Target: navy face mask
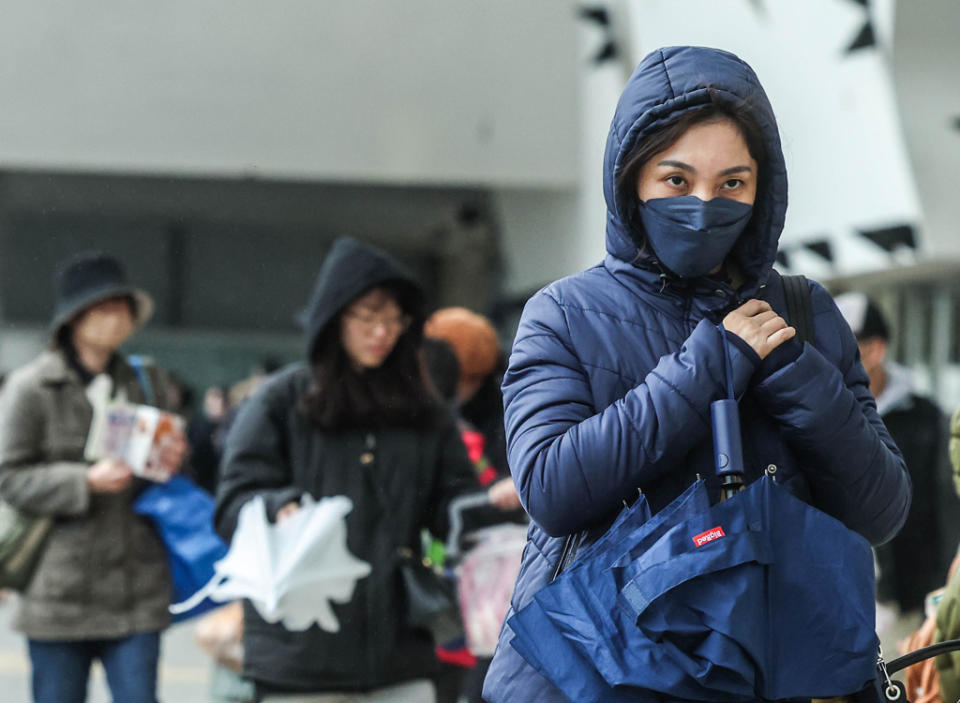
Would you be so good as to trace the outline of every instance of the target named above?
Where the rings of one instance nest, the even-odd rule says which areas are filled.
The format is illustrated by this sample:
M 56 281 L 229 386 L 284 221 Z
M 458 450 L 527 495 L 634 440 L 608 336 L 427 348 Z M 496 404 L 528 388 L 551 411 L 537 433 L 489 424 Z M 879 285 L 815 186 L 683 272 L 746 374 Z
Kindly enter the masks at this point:
M 726 198 L 718 197 L 705 202 L 693 195 L 653 199 L 639 203 L 638 210 L 647 240 L 661 264 L 681 278 L 694 278 L 705 275 L 721 264 L 745 228 L 752 214 L 752 205 Z

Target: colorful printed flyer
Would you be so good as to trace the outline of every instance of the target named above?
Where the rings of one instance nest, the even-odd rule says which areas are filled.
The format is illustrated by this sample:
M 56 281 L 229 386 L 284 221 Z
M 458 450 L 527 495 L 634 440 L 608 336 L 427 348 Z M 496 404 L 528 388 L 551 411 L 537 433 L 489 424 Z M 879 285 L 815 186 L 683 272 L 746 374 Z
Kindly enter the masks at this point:
M 160 459 L 164 447 L 184 432 L 185 423 L 182 417 L 150 406 L 125 403 L 112 403 L 94 420 L 85 449 L 85 458 L 91 462 L 106 458 L 114 458 L 124 461 L 137 476 L 156 482 L 166 482 L 171 476 L 170 470 L 162 465 Z

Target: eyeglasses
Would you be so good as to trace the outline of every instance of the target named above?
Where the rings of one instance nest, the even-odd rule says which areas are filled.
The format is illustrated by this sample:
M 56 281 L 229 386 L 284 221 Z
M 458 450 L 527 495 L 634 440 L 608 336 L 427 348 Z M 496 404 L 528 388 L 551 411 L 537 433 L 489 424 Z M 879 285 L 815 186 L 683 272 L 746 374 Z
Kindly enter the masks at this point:
M 369 312 L 349 310 L 344 313 L 344 316 L 352 320 L 359 328 L 365 332 L 372 332 L 382 326 L 384 330 L 392 334 L 401 333 L 407 329 L 411 323 L 411 319 L 409 315 L 392 316 L 383 316 L 374 314 Z

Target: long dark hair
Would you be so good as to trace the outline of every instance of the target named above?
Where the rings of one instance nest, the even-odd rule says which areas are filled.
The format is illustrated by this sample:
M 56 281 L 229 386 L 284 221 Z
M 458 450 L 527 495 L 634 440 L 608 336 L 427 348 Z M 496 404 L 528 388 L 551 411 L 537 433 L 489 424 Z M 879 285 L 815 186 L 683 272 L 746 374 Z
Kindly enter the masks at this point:
M 341 319 L 349 303 L 327 324 L 314 346 L 310 364 L 314 383 L 301 400 L 301 408 L 315 426 L 323 430 L 404 428 L 421 429 L 438 427 L 449 421 L 449 415 L 424 368 L 419 352 L 423 315 L 404 286 L 388 282 L 375 286 L 388 292 L 413 321 L 399 337 L 392 351 L 380 367 L 357 370 L 350 361 L 341 341 Z M 360 293 L 355 299 L 367 293 L 369 289 Z
M 704 107 L 683 113 L 640 141 L 624 160 L 616 175 L 617 200 L 621 211 L 633 212 L 638 200 L 636 185 L 640 170 L 653 156 L 665 150 L 681 138 L 686 131 L 695 125 L 723 120 L 731 120 L 742 134 L 751 157 L 757 162 L 759 171 L 763 172 L 766 152 L 763 133 L 756 121 L 748 103 L 744 101 L 733 103 L 726 101 L 714 90 L 708 89 L 712 102 Z M 764 180 L 758 179 L 758 200 L 760 196 Z

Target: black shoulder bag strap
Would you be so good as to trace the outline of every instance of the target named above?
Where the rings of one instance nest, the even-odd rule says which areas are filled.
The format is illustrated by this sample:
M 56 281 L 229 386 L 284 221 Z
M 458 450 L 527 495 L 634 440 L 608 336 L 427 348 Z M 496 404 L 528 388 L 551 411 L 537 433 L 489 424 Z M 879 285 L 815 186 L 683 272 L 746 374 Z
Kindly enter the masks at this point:
M 797 330 L 796 339 L 802 343 L 814 341 L 814 334 L 813 313 L 808 280 L 802 275 L 781 276 L 783 284 L 786 306 L 787 322 Z

